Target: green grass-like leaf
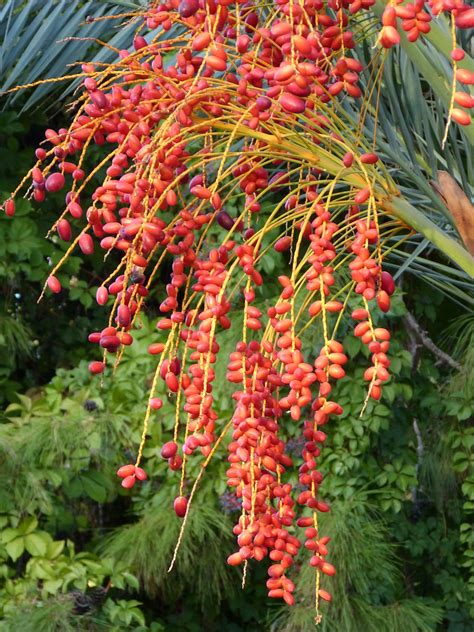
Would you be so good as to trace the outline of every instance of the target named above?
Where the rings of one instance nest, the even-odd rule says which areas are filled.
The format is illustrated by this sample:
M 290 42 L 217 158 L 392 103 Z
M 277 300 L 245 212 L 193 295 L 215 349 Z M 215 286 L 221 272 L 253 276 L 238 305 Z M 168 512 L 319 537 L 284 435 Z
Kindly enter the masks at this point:
M 204 502 L 205 490 L 203 486 L 191 507 L 184 536 L 178 553 L 175 566 L 171 573 L 167 572 L 177 540 L 182 521 L 174 516 L 172 506 L 173 500 L 169 490 L 163 489 L 155 495 L 145 514 L 134 524 L 121 527 L 110 537 L 104 548 L 107 555 L 121 559 L 140 580 L 146 593 L 153 597 L 161 594 L 165 600 L 174 602 L 190 593 L 200 604 L 203 612 L 210 609 L 214 611 L 223 599 L 229 599 L 235 585 L 235 570 L 226 565 L 226 558 L 233 550 L 231 521 L 208 500 Z
M 331 592 L 333 599 L 329 606 L 323 601 L 321 606 L 322 622 L 318 628 L 323 632 L 331 631 L 358 632 L 365 630 L 372 632 L 428 632 L 434 630 L 436 622 L 441 618 L 438 610 L 424 604 L 421 600 L 400 598 L 403 593 L 400 569 L 398 565 L 394 548 L 389 544 L 388 535 L 381 516 L 374 513 L 363 492 L 359 492 L 357 496 L 345 502 L 341 500 L 333 507 L 331 513 L 324 515 L 319 530 L 321 534 L 331 533 L 328 560 L 336 566 L 337 574 L 327 580 L 323 574 L 321 587 Z M 299 592 L 296 596 L 297 602 L 295 607 L 276 613 L 272 627 L 272 632 L 306 632 L 314 627 L 314 613 L 315 571 L 305 563 L 298 580 Z

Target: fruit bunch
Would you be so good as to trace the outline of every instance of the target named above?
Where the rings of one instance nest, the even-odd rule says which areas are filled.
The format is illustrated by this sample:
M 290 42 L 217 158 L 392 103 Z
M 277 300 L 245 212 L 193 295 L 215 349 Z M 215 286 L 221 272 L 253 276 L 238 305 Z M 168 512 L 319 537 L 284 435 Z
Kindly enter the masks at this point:
M 274 3 L 222 0 L 168 0 L 152 3 L 137 18 L 137 33 L 130 49 L 118 51 L 114 64 L 82 64 L 82 90 L 75 103 L 76 111 L 69 129 L 47 130 L 34 166 L 4 206 L 7 215 L 14 214 L 14 199 L 24 188 L 38 203 L 63 190 L 66 206 L 53 228 L 68 245 L 65 257 L 77 248 L 87 257 L 98 247 L 113 265 L 97 289 L 97 303 L 110 313 L 103 330 L 90 333 L 89 340 L 102 354 L 88 366 L 93 375 L 114 367 L 133 340 L 133 331 L 165 264 L 170 270 L 161 303 L 157 339 L 148 346 L 156 366 L 136 462 L 124 465 L 117 472 L 127 490 L 148 476 L 140 466 L 150 420 L 163 403 L 157 392 L 166 390 L 177 406 L 174 433 L 160 450 L 171 470 L 182 472 L 173 509 L 185 524 L 200 476 L 187 496 L 183 484 L 189 459 L 202 459 L 201 474 L 230 430 L 228 483 L 241 513 L 234 528 L 238 548 L 227 560 L 233 566 L 269 558 L 268 595 L 293 605 L 295 585 L 288 574 L 302 544 L 309 552 L 316 579 L 316 617 L 319 621 L 319 599 L 331 601 L 331 594 L 320 586 L 322 576 L 336 573 L 329 561 L 329 537 L 320 532 L 317 515 L 330 509 L 319 493 L 324 477 L 318 466 L 328 427 L 343 412 L 332 391 L 344 374 L 348 358 L 337 337 L 350 299 L 357 302 L 354 332 L 371 351 L 371 365 L 366 369 L 367 400 L 380 398 L 389 375 L 389 330 L 374 325 L 373 313 L 389 311 L 395 282 L 382 266 L 388 238 L 405 228 L 384 211 L 383 200 L 397 190 L 377 155 L 345 118 L 341 102 L 363 96 L 358 82 L 364 68 L 354 54 L 355 40 L 361 36 L 359 14 L 369 13 L 375 0 L 278 0 Z M 453 30 L 473 26 L 473 10 L 461 0 L 436 0 L 403 5 L 398 0 L 385 4 L 378 44 L 387 49 L 398 43 L 400 27 L 412 42 L 429 30 L 431 17 L 444 11 L 452 18 Z M 228 360 L 227 380 L 235 401 L 232 419 L 220 421 L 213 395 L 221 331 L 232 328 L 238 341 Z M 279 297 L 266 311 L 258 307 L 263 285 L 262 260 L 274 256 L 288 265 L 288 275 L 279 276 Z M 303 441 L 296 490 L 286 474 L 295 464 L 284 439 L 288 424 L 297 426 Z M 53 268 L 46 285 L 54 294 L 62 291 L 58 275 L 64 258 Z M 474 83 L 473 73 L 455 67 L 454 86 Z M 455 90 L 453 100 L 467 110 L 474 104 L 468 93 Z M 467 111 L 451 108 L 449 117 L 461 124 L 469 123 Z M 303 349 L 303 333 L 313 329 L 315 344 Z M 94 145 L 100 158 L 91 163 L 89 150 Z M 243 315 L 243 326 L 235 313 L 236 300 Z M 453 64 L 463 55 L 454 48 Z

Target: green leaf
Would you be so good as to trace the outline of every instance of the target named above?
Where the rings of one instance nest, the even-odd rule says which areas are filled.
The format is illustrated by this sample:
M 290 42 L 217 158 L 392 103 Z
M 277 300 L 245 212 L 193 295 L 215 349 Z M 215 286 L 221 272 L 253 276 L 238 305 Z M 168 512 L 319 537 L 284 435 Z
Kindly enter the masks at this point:
M 349 335 L 344 338 L 344 347 L 347 352 L 352 359 L 360 352 L 362 344 L 359 338 L 352 335 Z
M 104 503 L 107 498 L 107 489 L 102 482 L 99 482 L 95 476 L 91 474 L 89 474 L 81 477 L 82 484 L 87 495 L 93 500 L 100 503 Z
M 48 543 L 46 552 L 45 556 L 49 559 L 54 559 L 58 557 L 62 552 L 64 548 L 65 544 L 65 540 L 60 540 L 54 541 Z
M 5 546 L 8 556 L 15 562 L 23 553 L 25 549 L 24 542 L 24 537 L 20 537 L 11 541 Z
M 47 539 L 38 534 L 34 533 L 30 533 L 25 537 L 24 541 L 26 549 L 32 556 L 38 556 L 42 557 L 46 555 L 48 543 Z
M 34 532 L 38 528 L 38 523 L 37 519 L 33 516 L 29 516 L 20 523 L 18 527 L 18 532 L 24 535 Z
M 93 450 L 98 451 L 100 450 L 102 441 L 100 433 L 96 432 L 93 432 L 89 437 L 88 439 L 90 448 Z
M 133 575 L 130 573 L 126 572 L 122 574 L 124 578 L 130 587 L 136 590 L 140 589 L 139 588 L 139 582 L 137 578 Z
M 56 594 L 61 587 L 63 583 L 63 579 L 50 579 L 52 580 L 47 580 L 43 582 L 42 586 L 45 591 L 50 594 Z
M 445 255 L 458 265 L 463 270 L 472 277 L 474 277 L 474 257 L 458 242 L 451 237 L 405 199 L 394 197 L 383 201 L 383 208 L 388 212 L 394 215 L 423 235 Z
M 11 541 L 17 537 L 18 537 L 19 533 L 18 529 L 11 528 L 7 528 L 2 531 L 1 536 L 1 541 L 5 544 Z
M 75 64 L 79 58 L 93 60 L 95 52 L 97 60 L 104 61 L 113 57 L 113 52 L 107 49 L 96 52 L 93 43 L 86 38 L 97 38 L 109 42 L 118 49 L 126 48 L 133 37 L 134 23 L 125 23 L 117 30 L 115 20 L 96 21 L 89 24 L 85 20 L 88 13 L 98 17 L 122 13 L 124 5 L 135 9 L 141 5 L 130 2 L 105 2 L 74 0 L 59 2 L 52 0 L 30 0 L 26 3 L 15 0 L 8 0 L 0 4 L 0 42 L 3 42 L 0 52 L 0 69 L 2 76 L 0 91 L 12 86 L 31 83 L 47 77 L 63 77 L 75 69 L 68 69 L 68 64 Z M 64 90 L 64 84 L 53 82 L 37 86 L 31 93 L 22 109 L 29 109 L 50 93 L 58 91 L 58 86 Z M 8 96 L 7 103 L 12 103 L 20 96 L 17 92 Z M 75 84 L 69 80 L 66 93 L 70 92 Z M 84 39 L 80 41 L 65 38 L 76 36 Z

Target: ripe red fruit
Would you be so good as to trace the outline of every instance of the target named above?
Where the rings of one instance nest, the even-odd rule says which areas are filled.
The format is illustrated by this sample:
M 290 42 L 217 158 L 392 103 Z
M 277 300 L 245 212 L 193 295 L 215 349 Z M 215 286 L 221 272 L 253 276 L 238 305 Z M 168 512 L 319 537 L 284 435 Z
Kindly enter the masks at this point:
M 324 600 L 330 602 L 332 599 L 332 597 L 330 593 L 322 589 L 321 588 L 318 592 L 319 596 Z
M 97 289 L 96 296 L 96 300 L 99 305 L 104 305 L 107 303 L 108 299 L 108 292 L 106 288 L 102 286 Z
M 194 51 L 198 51 L 202 50 L 207 47 L 211 40 L 210 34 L 206 32 L 202 32 L 204 33 L 200 33 L 193 38 L 192 44 L 192 48 Z
M 236 566 L 242 563 L 243 560 L 241 555 L 239 551 L 235 553 L 230 555 L 227 559 L 227 563 L 232 566 Z
M 135 465 L 131 464 L 130 464 L 120 467 L 117 471 L 117 475 L 122 478 L 126 478 L 128 476 L 133 476 L 135 473 Z
M 70 241 L 72 236 L 72 232 L 71 227 L 67 219 L 63 219 L 58 222 L 57 229 L 58 234 L 60 238 L 64 241 Z
M 148 44 L 146 40 L 143 36 L 138 36 L 134 38 L 133 44 L 136 51 L 137 51 L 148 46 Z
M 466 92 L 459 91 L 455 93 L 454 98 L 455 102 L 459 105 L 466 108 L 473 108 L 474 106 L 474 99 L 471 95 Z
M 182 464 L 182 458 L 179 454 L 177 456 L 168 460 L 168 463 L 171 470 L 176 471 L 180 469 Z
M 396 25 L 396 12 L 394 7 L 390 5 L 389 5 L 387 6 L 386 6 L 382 15 L 382 22 L 383 26 L 391 26 L 395 27 Z
M 268 110 L 271 106 L 271 101 L 268 97 L 264 96 L 259 96 L 256 100 L 256 104 L 258 108 L 261 112 Z
M 125 477 L 122 481 L 121 485 L 126 489 L 130 489 L 135 485 L 136 481 L 136 480 L 135 476 L 131 475 L 126 477 Z
M 102 335 L 100 339 L 100 346 L 107 349 L 109 352 L 114 353 L 117 349 L 120 344 L 120 341 L 117 335 Z
M 81 180 L 85 178 L 85 174 L 84 170 L 80 169 L 75 169 L 72 173 L 72 175 L 73 179 L 77 181 Z
M 133 337 L 127 332 L 118 332 L 117 334 L 117 338 L 118 338 L 120 343 L 127 346 L 131 345 L 133 342 Z
M 289 249 L 291 245 L 291 239 L 289 236 L 285 236 L 277 240 L 277 241 L 274 246 L 275 251 L 279 252 L 283 252 Z
M 335 575 L 336 571 L 335 567 L 331 564 L 327 562 L 322 562 L 319 566 L 320 570 L 324 573 L 328 575 Z
M 169 371 L 175 375 L 177 376 L 180 374 L 181 368 L 181 364 L 179 358 L 174 357 L 176 358 L 172 358 L 169 364 Z
M 285 591 L 283 594 L 283 598 L 286 603 L 290 606 L 294 605 L 295 601 L 295 599 L 293 595 L 289 592 Z
M 462 68 L 458 68 L 456 71 L 456 79 L 461 83 L 465 85 L 470 85 L 474 84 L 474 72 L 467 69 Z
M 465 53 L 463 49 L 458 48 L 451 50 L 451 58 L 455 61 L 460 61 L 464 59 Z
M 60 190 L 64 187 L 65 183 L 65 179 L 63 174 L 59 173 L 54 173 L 49 175 L 45 182 L 45 187 L 48 192 L 56 192 Z
M 395 27 L 388 25 L 383 27 L 381 31 L 380 30 L 379 40 L 382 46 L 387 49 L 400 43 L 400 35 Z
M 367 310 L 360 308 L 355 310 L 354 310 L 351 315 L 354 320 L 366 320 L 368 316 L 368 314 Z
M 135 476 L 138 480 L 143 481 L 147 479 L 147 475 L 145 471 L 141 468 L 140 467 L 136 467 L 135 470 Z
M 92 254 L 94 251 L 94 243 L 92 237 L 88 234 L 85 233 L 79 237 L 79 246 L 84 255 L 88 255 Z
M 326 503 L 322 501 L 318 501 L 317 505 L 317 509 L 321 512 L 327 513 L 330 509 L 329 505 Z
M 91 374 L 99 374 L 103 372 L 105 368 L 105 366 L 103 362 L 97 361 L 92 361 L 89 365 L 89 370 Z
M 346 168 L 349 168 L 353 164 L 354 156 L 352 152 L 348 152 L 344 155 L 343 159 L 343 163 Z
M 390 339 L 390 333 L 387 329 L 379 327 L 380 328 L 375 328 L 374 332 L 375 336 L 378 340 L 385 341 L 391 340 Z
M 131 321 L 131 317 L 130 308 L 126 305 L 119 305 L 117 312 L 117 320 L 118 324 L 122 327 L 128 327 Z
M 370 196 L 370 190 L 367 186 L 367 188 L 362 189 L 355 195 L 354 200 L 356 204 L 362 204 L 367 201 Z
M 174 503 L 174 510 L 177 516 L 181 518 L 185 516 L 187 510 L 188 502 L 187 498 L 182 496 L 180 496 L 175 498 Z
M 177 444 L 173 441 L 169 441 L 162 446 L 161 451 L 161 456 L 166 459 L 168 459 L 172 458 L 176 455 L 178 448 Z
M 328 372 L 329 376 L 335 379 L 341 379 L 345 376 L 345 372 L 343 368 L 339 365 L 337 364 L 333 364 L 335 365 L 331 365 L 328 369 Z
M 381 289 L 383 289 L 390 296 L 394 293 L 395 289 L 395 283 L 392 276 L 389 272 L 383 271 L 381 274 Z
M 304 100 L 297 96 L 293 94 L 284 92 L 279 100 L 280 104 L 284 110 L 290 113 L 294 113 L 295 114 L 304 112 L 306 108 L 306 104 Z
M 76 219 L 80 219 L 82 216 L 83 212 L 81 207 L 78 203 L 74 201 L 70 201 L 68 204 L 68 210 L 72 217 Z
M 379 400 L 381 396 L 381 390 L 380 386 L 375 385 L 372 388 L 371 392 L 370 390 L 370 397 L 375 400 Z
M 198 11 L 199 7 L 199 0 L 181 0 L 178 9 L 179 14 L 183 18 L 187 18 L 192 16 Z
M 465 126 L 470 125 L 471 121 L 471 118 L 467 112 L 458 108 L 454 108 L 452 111 L 452 118 L 457 124 Z
M 150 408 L 154 410 L 158 410 L 162 407 L 163 403 L 163 401 L 159 398 L 151 398 L 149 404 L 150 404 Z
M 360 155 L 360 159 L 362 163 L 367 164 L 375 164 L 378 160 L 379 159 L 376 153 L 365 153 Z
M 152 355 L 156 355 L 161 353 L 164 349 L 165 347 L 163 343 L 154 343 L 148 346 L 148 353 Z
M 49 276 L 47 280 L 47 284 L 50 290 L 54 293 L 58 293 L 62 290 L 61 285 L 59 281 L 56 277 L 51 275 L 52 276 Z
M 455 19 L 455 23 L 458 28 L 466 29 L 470 29 L 474 28 L 474 8 L 470 8 L 458 13 Z
M 13 199 L 8 199 L 4 204 L 4 210 L 6 215 L 10 217 L 12 217 L 15 213 L 15 203 Z
M 43 183 L 44 179 L 43 175 L 41 171 L 38 167 L 34 167 L 32 171 L 32 178 L 34 185 Z
M 219 225 L 226 230 L 230 230 L 233 226 L 234 222 L 233 218 L 225 211 L 223 210 L 216 214 L 216 220 Z
M 177 393 L 179 388 L 179 382 L 177 378 L 173 373 L 169 372 L 166 376 L 165 381 L 168 389 L 172 392 Z
M 390 298 L 387 292 L 383 290 L 380 290 L 377 295 L 377 304 L 380 310 L 384 312 L 388 312 L 390 309 L 390 302 L 391 304 Z
M 209 55 L 207 58 L 206 62 L 208 66 L 214 70 L 221 72 L 225 71 L 227 67 L 227 64 L 225 60 L 220 57 L 213 55 Z

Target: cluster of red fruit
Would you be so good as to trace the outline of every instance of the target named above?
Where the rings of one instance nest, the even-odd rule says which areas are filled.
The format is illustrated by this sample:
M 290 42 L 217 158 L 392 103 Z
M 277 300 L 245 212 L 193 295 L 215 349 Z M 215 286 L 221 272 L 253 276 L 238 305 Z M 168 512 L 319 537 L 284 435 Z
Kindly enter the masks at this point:
M 387 4 L 383 12 L 382 21 L 383 26 L 379 36 L 381 44 L 386 48 L 390 48 L 400 42 L 400 34 L 397 29 L 399 19 L 402 30 L 406 32 L 407 38 L 410 42 L 416 41 L 420 35 L 429 33 L 431 29 L 430 23 L 433 17 L 443 12 L 452 14 L 456 27 L 463 29 L 469 29 L 474 27 L 474 10 L 469 4 L 459 0 L 416 0 L 412 3 L 403 4 L 403 0 L 396 0 Z
M 46 148 L 36 149 L 37 162 L 31 173 L 31 193 L 37 202 L 67 187 L 64 212 L 55 224 L 59 237 L 90 256 L 97 240 L 104 252 L 116 254 L 116 268 L 97 290 L 97 303 L 112 310 L 108 325 L 88 338 L 103 349 L 103 360 L 90 362 L 91 374 L 103 373 L 111 355 L 114 363 L 133 340 L 132 330 L 164 258 L 173 259 L 157 328 L 167 333 L 166 342 L 153 342 L 148 350 L 158 361 L 137 461 L 117 470 L 126 489 L 147 477 L 139 466 L 150 413 L 163 407 L 155 392 L 159 382 L 177 400 L 175 437 L 161 448 L 171 470 L 184 470 L 188 458 L 198 451 L 208 462 L 221 437 L 212 395 L 220 330 L 233 328 L 231 297 L 241 290 L 244 307 L 244 330 L 229 360 L 227 380 L 241 389 L 234 393 L 233 434 L 229 447 L 228 483 L 241 501 L 242 512 L 234 531 L 240 549 L 228 559 L 234 565 L 270 557 L 268 594 L 294 604 L 294 584 L 287 574 L 302 543 L 292 532 L 295 523 L 306 530 L 304 543 L 317 576 L 317 599 L 331 600 L 331 594 L 319 587 L 320 574 L 333 575 L 336 569 L 326 560 L 329 538 L 319 534 L 318 513 L 330 510 L 318 494 L 323 478 L 317 464 L 326 435 L 320 428 L 343 409 L 329 398 L 336 382 L 344 377 L 348 359 L 335 337 L 347 302 L 340 295 L 354 291 L 363 305 L 351 314 L 357 322 L 355 333 L 372 353 L 372 365 L 367 370 L 368 398 L 379 399 L 388 374 L 389 331 L 373 326 L 372 310 L 388 311 L 395 283 L 382 266 L 382 247 L 376 196 L 372 184 L 379 157 L 350 146 L 331 126 L 327 109 L 342 96 L 360 98 L 359 76 L 364 67 L 353 55 L 352 15 L 370 9 L 375 0 L 281 0 L 268 4 L 222 0 L 170 0 L 153 4 L 144 14 L 146 27 L 159 30 L 153 38 L 136 35 L 132 52 L 122 50 L 116 64 L 95 67 L 84 63 L 83 91 L 70 129 L 46 130 Z M 277 230 L 273 246 L 277 254 L 291 252 L 291 276 L 280 276 L 281 294 L 266 315 L 254 304 L 264 280 L 258 267 L 268 250 L 262 246 L 263 236 Z M 424 2 L 387 4 L 379 42 L 387 48 L 398 42 L 397 19 L 412 41 L 429 29 L 430 14 L 423 11 Z M 300 490 L 295 501 L 293 487 L 282 479 L 292 463 L 279 432 L 287 413 L 293 424 L 299 424 L 305 441 L 299 473 Z M 451 12 L 459 28 L 471 27 L 473 10 L 459 0 L 428 1 L 432 13 Z M 304 353 L 300 330 L 320 321 L 322 333 L 316 358 L 313 348 Z M 182 486 L 173 508 L 185 520 L 190 506 Z M 212 225 L 221 227 L 221 245 L 208 249 L 206 238 Z M 87 151 L 92 144 L 104 149 L 98 164 L 87 166 Z M 306 145 L 294 145 L 284 132 L 297 126 Z M 53 293 L 61 291 L 57 265 L 46 283 Z M 261 221 L 262 199 L 270 199 L 277 208 Z M 456 78 L 462 84 L 474 83 L 473 74 L 458 68 Z M 466 92 L 455 96 L 461 107 L 472 107 Z M 230 199 L 242 212 L 234 218 L 226 205 Z M 338 272 L 342 263 L 349 263 L 350 281 Z M 3 205 L 8 216 L 14 213 L 13 197 Z M 318 146 L 325 151 L 319 159 L 308 148 Z M 185 425 L 181 449 L 177 437 Z M 347 212 L 340 222 L 333 218 Z
M 382 46 L 388 49 L 400 43 L 401 38 L 398 26 L 404 31 L 409 42 L 415 42 L 420 35 L 429 33 L 431 29 L 430 23 L 433 18 L 444 12 L 450 15 L 455 27 L 462 29 L 474 29 L 474 8 L 469 4 L 459 0 L 416 0 L 412 3 L 403 3 L 403 0 L 394 0 L 385 7 L 382 17 L 382 28 L 379 35 L 379 40 Z M 451 108 L 450 117 L 460 125 L 471 125 L 471 116 L 466 110 L 474 108 L 474 98 L 467 92 L 463 90 L 456 90 L 453 95 L 455 103 L 460 107 Z M 465 68 L 458 68 L 456 63 L 464 59 L 465 53 L 462 49 L 457 47 L 454 40 L 451 55 L 453 62 L 454 82 L 466 86 L 474 84 L 474 73 Z

